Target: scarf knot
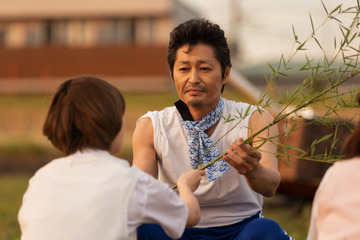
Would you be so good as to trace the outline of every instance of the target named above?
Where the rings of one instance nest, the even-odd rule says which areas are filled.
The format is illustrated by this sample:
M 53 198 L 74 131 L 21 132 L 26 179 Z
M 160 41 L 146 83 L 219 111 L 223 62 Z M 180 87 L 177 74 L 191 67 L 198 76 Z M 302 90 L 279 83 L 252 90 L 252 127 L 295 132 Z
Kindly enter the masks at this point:
M 181 118 L 181 122 L 187 131 L 188 129 L 187 136 L 188 144 L 189 148 L 189 152 L 191 165 L 193 169 L 198 168 L 200 159 L 202 164 L 206 165 L 214 159 L 220 156 L 220 152 L 214 144 L 212 140 L 204 131 L 211 127 L 220 120 L 222 113 L 223 113 L 224 103 L 221 97 L 218 105 L 209 113 L 199 121 L 185 121 Z M 230 168 L 226 162 L 222 159 L 221 159 L 206 168 L 206 171 L 209 181 L 213 181 L 219 178 L 225 174 Z

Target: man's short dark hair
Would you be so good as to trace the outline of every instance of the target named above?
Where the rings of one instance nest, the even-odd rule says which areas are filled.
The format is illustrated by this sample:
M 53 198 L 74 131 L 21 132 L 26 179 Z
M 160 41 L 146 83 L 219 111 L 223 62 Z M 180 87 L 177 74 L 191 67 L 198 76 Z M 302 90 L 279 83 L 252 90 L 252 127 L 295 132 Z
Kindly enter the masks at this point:
M 99 149 L 109 151 L 113 141 L 121 129 L 122 125 L 122 120 L 125 108 L 125 102 L 123 97 L 119 90 L 109 83 L 101 79 L 90 76 L 83 76 L 76 78 L 70 79 L 61 84 L 56 91 L 53 96 L 50 106 L 43 128 L 43 132 L 57 149 L 61 151 L 66 155 L 72 154 L 79 150 L 92 149 Z
M 230 65 L 231 67 L 230 52 L 224 32 L 217 24 L 214 24 L 208 20 L 201 18 L 203 19 L 192 19 L 185 22 L 177 26 L 170 34 L 170 39 L 168 49 L 168 54 L 167 58 L 169 67 L 171 72 L 171 76 L 173 77 L 173 69 L 176 57 L 177 50 L 186 44 L 189 44 L 189 52 L 193 46 L 199 43 L 202 43 L 210 46 L 214 49 L 215 57 L 220 61 L 222 72 L 222 78 L 224 78 L 225 68 Z

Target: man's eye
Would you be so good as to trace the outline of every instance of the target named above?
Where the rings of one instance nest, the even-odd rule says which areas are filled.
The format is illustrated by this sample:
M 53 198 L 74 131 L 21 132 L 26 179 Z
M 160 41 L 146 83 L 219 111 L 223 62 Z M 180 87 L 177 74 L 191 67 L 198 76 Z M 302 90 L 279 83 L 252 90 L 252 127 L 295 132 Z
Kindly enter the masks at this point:
M 211 69 L 207 67 L 202 67 L 201 70 L 206 71 L 210 71 Z
M 187 68 L 180 68 L 179 71 L 187 71 L 189 69 Z

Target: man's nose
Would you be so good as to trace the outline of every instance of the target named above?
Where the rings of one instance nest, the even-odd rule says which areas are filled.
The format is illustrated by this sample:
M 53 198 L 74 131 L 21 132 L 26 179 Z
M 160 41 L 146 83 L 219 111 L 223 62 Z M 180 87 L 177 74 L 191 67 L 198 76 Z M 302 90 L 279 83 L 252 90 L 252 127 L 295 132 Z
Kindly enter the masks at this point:
M 192 69 L 190 72 L 189 81 L 189 83 L 194 84 L 198 83 L 199 82 L 200 82 L 198 71 L 196 69 Z

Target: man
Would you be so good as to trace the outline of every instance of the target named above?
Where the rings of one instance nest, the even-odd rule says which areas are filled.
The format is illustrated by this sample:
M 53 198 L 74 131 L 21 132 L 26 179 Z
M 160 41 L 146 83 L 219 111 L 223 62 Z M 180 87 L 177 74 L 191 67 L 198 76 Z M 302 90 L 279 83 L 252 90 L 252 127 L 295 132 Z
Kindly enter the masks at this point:
M 161 111 L 148 112 L 138 121 L 133 137 L 134 165 L 167 183 L 171 186 L 175 184 L 180 174 L 202 166 L 226 151 L 227 156 L 206 168 L 207 177 L 202 180 L 198 189 L 194 192 L 200 203 L 202 218 L 196 228 L 186 229 L 181 239 L 266 239 L 291 239 L 276 222 L 262 217 L 263 196 L 269 197 L 275 194 L 281 178 L 277 169 L 276 146 L 278 131 L 275 125 L 254 137 L 251 144 L 243 144 L 243 140 L 272 122 L 272 116 L 264 110 L 260 111 L 255 107 L 245 103 L 238 103 L 224 99 L 220 96 L 224 86 L 228 82 L 231 68 L 230 54 L 224 33 L 218 26 L 204 19 L 194 19 L 181 24 L 171 32 L 168 53 L 168 61 L 170 73 L 181 101 L 177 102 L 174 107 L 168 107 Z M 148 224 L 138 228 L 138 239 L 169 239 L 157 225 Z M 235 121 L 225 121 L 228 117 Z M 264 143 L 263 138 L 271 139 Z

